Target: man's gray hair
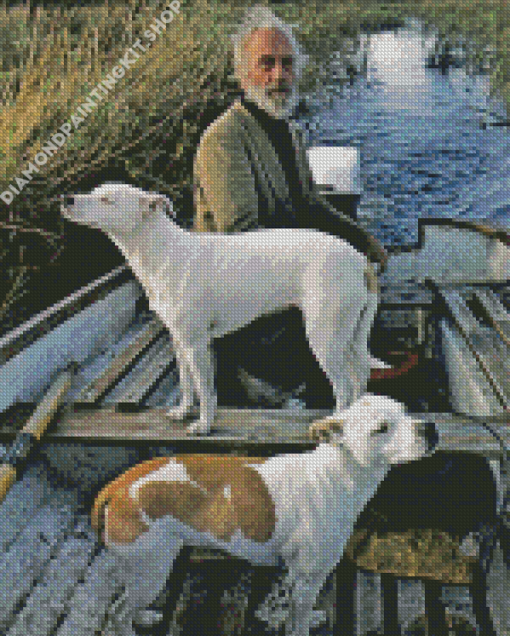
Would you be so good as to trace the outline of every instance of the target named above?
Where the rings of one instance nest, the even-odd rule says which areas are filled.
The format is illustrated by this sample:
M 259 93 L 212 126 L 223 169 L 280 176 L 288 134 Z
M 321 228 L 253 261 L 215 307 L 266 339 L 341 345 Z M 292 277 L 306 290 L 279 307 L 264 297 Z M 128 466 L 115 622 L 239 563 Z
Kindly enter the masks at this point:
M 293 33 L 293 25 L 284 22 L 280 19 L 267 7 L 260 5 L 256 5 L 247 11 L 242 23 L 231 37 L 234 53 L 234 70 L 236 78 L 239 79 L 245 74 L 246 70 L 244 57 L 245 55 L 245 40 L 252 31 L 259 29 L 270 29 L 277 30 L 287 37 L 291 45 L 293 52 L 293 69 L 296 79 L 299 79 L 300 75 L 308 60 L 308 56 L 303 53 L 299 44 Z

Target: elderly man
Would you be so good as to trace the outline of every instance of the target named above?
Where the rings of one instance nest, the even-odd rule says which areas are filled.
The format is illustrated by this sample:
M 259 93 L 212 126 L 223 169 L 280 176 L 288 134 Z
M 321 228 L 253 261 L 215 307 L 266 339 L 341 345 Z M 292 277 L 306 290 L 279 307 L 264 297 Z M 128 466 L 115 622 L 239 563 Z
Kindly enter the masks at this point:
M 201 138 L 194 166 L 194 188 L 196 212 L 194 227 L 196 231 L 221 232 L 245 231 L 260 228 L 314 228 L 346 239 L 371 260 L 384 266 L 387 254 L 378 242 L 346 216 L 340 213 L 321 198 L 313 181 L 300 131 L 287 120 L 297 100 L 297 82 L 305 60 L 289 26 L 280 20 L 267 8 L 258 6 L 248 12 L 244 23 L 234 39 L 234 62 L 236 75 L 245 94 L 210 125 Z M 291 309 L 270 318 L 261 318 L 244 330 L 215 345 L 219 360 L 218 377 L 220 381 L 236 367 L 233 357 L 236 351 L 242 351 L 239 362 L 252 373 L 288 389 L 295 388 L 306 375 L 300 368 L 309 368 L 309 353 L 299 313 Z M 250 355 L 250 351 L 271 344 L 260 357 Z M 229 362 L 220 364 L 224 353 Z M 308 376 L 308 388 L 314 383 Z M 267 364 L 268 355 L 273 364 Z

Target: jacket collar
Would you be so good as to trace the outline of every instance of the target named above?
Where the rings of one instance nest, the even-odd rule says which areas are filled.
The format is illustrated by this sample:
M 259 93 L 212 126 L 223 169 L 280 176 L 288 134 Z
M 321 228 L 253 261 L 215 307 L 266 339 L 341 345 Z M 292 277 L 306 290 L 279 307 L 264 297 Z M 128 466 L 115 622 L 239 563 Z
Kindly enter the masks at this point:
M 292 121 L 284 120 L 288 126 L 292 136 L 292 140 L 296 153 L 296 160 L 303 188 L 303 196 L 309 196 L 311 174 L 309 170 L 306 154 L 306 149 L 302 139 L 298 125 Z M 266 139 L 267 136 L 262 126 L 255 116 L 249 111 L 240 98 L 237 98 L 229 109 L 239 114 L 242 118 L 245 128 L 250 131 L 254 136 L 260 138 L 262 133 Z M 269 143 L 264 151 L 271 154 L 276 165 L 280 166 L 276 153 L 271 143 Z M 283 186 L 288 192 L 286 183 L 283 172 L 280 167 Z

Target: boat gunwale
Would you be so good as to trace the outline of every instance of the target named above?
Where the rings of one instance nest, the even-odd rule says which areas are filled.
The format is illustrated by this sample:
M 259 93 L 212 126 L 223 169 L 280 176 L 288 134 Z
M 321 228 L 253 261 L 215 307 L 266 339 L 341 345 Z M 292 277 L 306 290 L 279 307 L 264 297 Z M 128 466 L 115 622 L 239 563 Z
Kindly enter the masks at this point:
M 60 301 L 41 311 L 10 331 L 0 338 L 0 366 L 4 364 L 56 328 L 60 326 L 67 320 L 102 298 L 125 282 L 132 278 L 131 270 L 125 265 L 121 265 L 99 278 L 80 288 Z

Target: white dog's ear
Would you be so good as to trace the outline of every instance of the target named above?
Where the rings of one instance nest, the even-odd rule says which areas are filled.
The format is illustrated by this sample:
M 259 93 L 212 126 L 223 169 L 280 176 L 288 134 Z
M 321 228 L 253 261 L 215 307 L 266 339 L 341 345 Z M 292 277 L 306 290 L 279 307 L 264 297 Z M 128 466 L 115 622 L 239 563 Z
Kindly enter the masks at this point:
M 318 420 L 312 423 L 308 431 L 308 436 L 312 439 L 318 441 L 330 441 L 333 436 L 342 436 L 344 428 L 344 420 L 338 419 L 332 419 L 331 417 L 327 417 L 320 420 Z
M 140 209 L 144 218 L 146 218 L 154 213 L 155 211 L 160 210 L 168 214 L 172 217 L 174 216 L 172 203 L 166 196 L 159 194 L 148 194 L 140 197 L 139 201 Z

